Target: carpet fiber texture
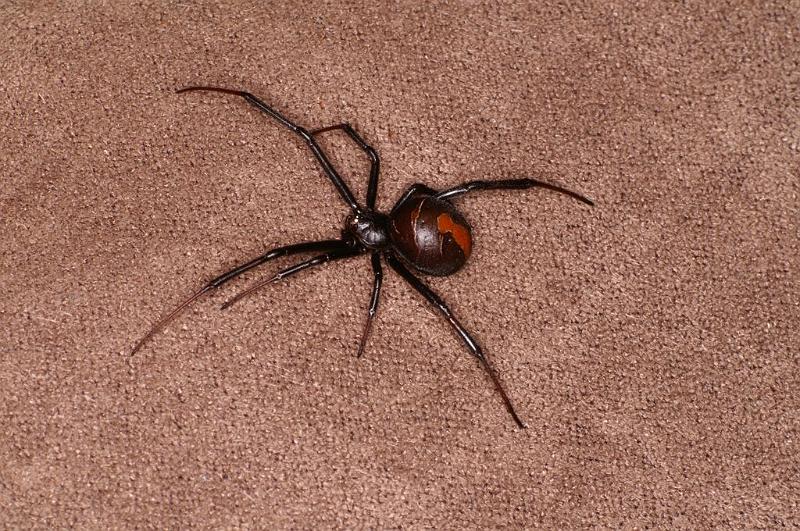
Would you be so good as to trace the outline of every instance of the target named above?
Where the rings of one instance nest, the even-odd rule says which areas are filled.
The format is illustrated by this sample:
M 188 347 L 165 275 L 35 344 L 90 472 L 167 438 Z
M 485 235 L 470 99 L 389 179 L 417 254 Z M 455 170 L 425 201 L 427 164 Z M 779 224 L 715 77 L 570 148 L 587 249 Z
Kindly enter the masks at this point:
M 652 527 L 798 527 L 800 407 L 800 5 L 796 2 L 509 2 L 238 2 L 206 4 L 146 2 L 81 2 L 0 6 L 0 285 L 0 527 L 270 527 L 287 528 Z M 440 189 L 468 180 L 532 177 L 562 184 L 596 200 L 594 208 L 546 190 L 474 193 L 455 201 L 474 228 L 474 252 L 465 268 L 451 277 L 426 278 L 489 353 L 529 429 L 517 429 L 486 375 L 440 316 L 387 267 L 380 310 L 364 357 L 355 357 L 373 280 L 367 257 L 331 263 L 271 286 L 223 312 L 219 305 L 254 282 L 294 263 L 289 258 L 272 262 L 204 298 L 134 355 L 130 350 L 156 320 L 208 280 L 276 245 L 338 236 L 348 210 L 301 140 L 236 97 L 203 93 L 174 94 L 191 83 L 250 90 L 308 129 L 349 121 L 383 157 L 378 206 L 387 210 L 414 181 Z M 360 200 L 365 194 L 369 161 L 345 135 L 333 131 L 320 140 Z

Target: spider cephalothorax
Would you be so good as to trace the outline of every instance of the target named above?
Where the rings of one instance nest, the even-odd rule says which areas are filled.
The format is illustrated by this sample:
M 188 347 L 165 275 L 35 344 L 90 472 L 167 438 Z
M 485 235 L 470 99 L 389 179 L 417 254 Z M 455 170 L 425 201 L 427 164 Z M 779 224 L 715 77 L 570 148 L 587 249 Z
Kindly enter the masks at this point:
M 496 181 L 470 181 L 450 189 L 438 192 L 422 184 L 414 184 L 404 193 L 388 215 L 375 210 L 380 163 L 378 155 L 349 124 L 344 123 L 310 131 L 296 125 L 264 102 L 247 92 L 216 87 L 191 86 L 177 92 L 212 91 L 239 96 L 292 131 L 305 142 L 350 210 L 340 239 L 305 242 L 276 248 L 213 279 L 156 324 L 134 347 L 132 354 L 139 350 L 145 342 L 203 294 L 268 261 L 284 256 L 302 253 L 320 253 L 284 270 L 244 291 L 223 305 L 225 309 L 262 286 L 323 263 L 369 253 L 374 277 L 371 300 L 357 355 L 362 355 L 378 305 L 383 276 L 381 257 L 444 316 L 471 352 L 480 362 L 490 376 L 515 422 L 521 427 L 525 427 L 495 371 L 479 345 L 455 317 L 441 298 L 437 295 L 406 266 L 428 275 L 445 276 L 455 273 L 464 265 L 472 250 L 472 232 L 468 223 L 451 202 L 453 198 L 471 191 L 498 189 L 522 189 L 542 187 L 568 195 L 592 206 L 591 200 L 559 186 L 528 178 Z M 347 133 L 370 158 L 371 166 L 365 206 L 359 204 L 315 139 L 316 135 L 337 129 Z
M 387 216 L 381 213 L 369 211 L 363 212 L 348 215 L 343 233 L 352 237 L 367 249 L 377 251 L 385 249 L 390 245 L 389 230 L 389 220 Z

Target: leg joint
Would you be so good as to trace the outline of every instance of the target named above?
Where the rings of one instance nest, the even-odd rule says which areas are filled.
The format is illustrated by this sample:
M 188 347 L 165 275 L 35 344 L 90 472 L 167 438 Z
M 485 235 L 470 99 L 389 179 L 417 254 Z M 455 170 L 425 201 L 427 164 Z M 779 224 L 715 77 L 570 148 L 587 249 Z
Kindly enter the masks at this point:
M 304 140 L 309 144 L 314 144 L 314 141 L 310 132 L 304 128 L 298 126 L 295 130 L 296 133 Z

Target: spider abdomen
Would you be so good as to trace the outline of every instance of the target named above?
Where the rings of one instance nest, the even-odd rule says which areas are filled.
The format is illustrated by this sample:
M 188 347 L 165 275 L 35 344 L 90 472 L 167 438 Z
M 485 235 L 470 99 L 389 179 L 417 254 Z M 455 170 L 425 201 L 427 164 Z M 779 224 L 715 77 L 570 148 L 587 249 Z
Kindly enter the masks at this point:
M 434 195 L 424 192 L 408 194 L 392 212 L 389 227 L 390 235 L 394 248 L 406 261 L 421 272 L 438 276 L 450 275 L 460 269 L 471 254 L 472 244 L 471 228 L 462 215 L 448 201 L 437 199 Z

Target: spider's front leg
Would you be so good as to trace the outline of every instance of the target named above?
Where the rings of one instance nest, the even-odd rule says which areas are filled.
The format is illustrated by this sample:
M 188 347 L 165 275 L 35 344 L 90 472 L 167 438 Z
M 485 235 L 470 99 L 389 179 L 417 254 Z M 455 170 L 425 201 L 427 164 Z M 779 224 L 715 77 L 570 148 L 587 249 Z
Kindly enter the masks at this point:
M 374 210 L 376 201 L 380 161 L 378 154 L 358 133 L 349 123 L 342 123 L 310 131 L 312 135 L 315 135 L 334 130 L 342 130 L 352 138 L 356 143 L 367 155 L 370 158 L 371 166 L 367 192 L 367 207 Z
M 221 309 L 226 309 L 243 298 L 251 294 L 267 284 L 274 283 L 307 269 L 313 267 L 332 261 L 356 256 L 365 252 L 360 248 L 355 246 L 350 242 L 340 241 L 341 246 L 328 252 L 316 256 L 282 270 L 277 273 L 272 277 L 259 282 L 236 296 L 222 305 Z
M 140 341 L 136 344 L 131 353 L 133 355 L 154 335 L 182 313 L 189 306 L 203 295 L 217 288 L 246 272 L 273 259 L 294 254 L 309 252 L 331 251 L 350 247 L 341 240 L 322 240 L 320 241 L 306 242 L 275 248 L 252 260 L 236 267 L 210 281 L 198 291 L 184 301 L 170 313 L 156 323 Z
M 212 86 L 190 86 L 178 90 L 177 94 L 193 91 L 210 91 L 239 96 L 263 113 L 273 118 L 298 136 L 306 143 L 325 173 L 336 188 L 342 199 L 346 202 L 353 212 L 357 212 L 361 210 L 352 193 L 322 149 L 309 131 L 293 122 L 276 110 L 249 92 Z

